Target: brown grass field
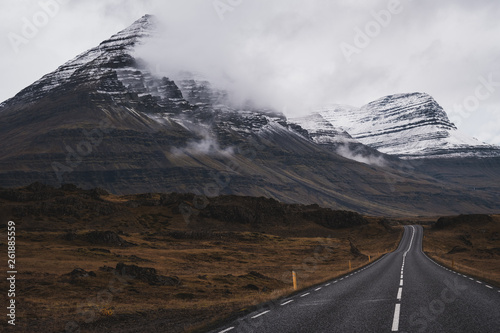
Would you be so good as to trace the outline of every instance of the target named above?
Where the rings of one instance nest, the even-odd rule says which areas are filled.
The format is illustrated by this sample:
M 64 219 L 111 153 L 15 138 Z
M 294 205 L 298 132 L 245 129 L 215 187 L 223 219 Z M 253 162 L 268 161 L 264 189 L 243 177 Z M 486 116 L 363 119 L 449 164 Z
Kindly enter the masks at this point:
M 122 331 L 130 327 L 149 327 L 153 331 L 163 329 L 169 332 L 191 331 L 222 318 L 232 313 L 293 292 L 291 270 L 297 271 L 299 288 L 303 288 L 349 272 L 348 260 L 351 260 L 352 269 L 367 264 L 369 254 L 372 259 L 395 248 L 401 235 L 397 228 L 391 233 L 375 222 L 365 226 L 333 231 L 330 237 L 282 237 L 268 234 L 244 232 L 238 233 L 221 233 L 216 240 L 177 239 L 170 237 L 131 234 L 121 238 L 140 245 L 126 248 L 105 246 L 96 247 L 85 243 L 63 240 L 64 233 L 54 232 L 25 232 L 17 242 L 20 272 L 18 281 L 19 295 L 17 299 L 17 328 L 26 331 L 63 331 L 65 327 L 79 327 L 82 332 Z M 106 266 L 115 267 L 118 262 L 156 268 L 159 275 L 177 276 L 182 283 L 177 286 L 155 286 L 133 278 L 121 277 L 99 269 Z M 95 277 L 72 278 L 68 275 L 75 267 L 96 273 Z M 352 254 L 349 238 L 362 255 Z
M 283 225 L 273 212 L 269 216 L 269 224 L 241 224 L 213 219 L 194 219 L 187 224 L 174 205 L 159 206 L 149 205 L 154 196 L 138 205 L 121 206 L 110 215 L 90 215 L 95 210 L 103 210 L 103 204 L 123 205 L 138 198 L 108 196 L 80 201 L 70 196 L 73 203 L 82 208 L 77 211 L 79 218 L 58 215 L 58 206 L 52 209 L 56 214 L 40 213 L 31 201 L 3 204 L 3 213 L 13 214 L 16 222 L 16 264 L 18 268 L 16 302 L 16 330 L 27 332 L 193 332 L 263 302 L 281 297 L 293 292 L 291 270 L 296 271 L 300 289 L 349 272 L 349 260 L 353 269 L 366 264 L 384 253 L 395 250 L 403 229 L 379 218 L 366 219 L 364 225 L 344 228 L 329 228 L 302 219 L 293 226 Z M 153 275 L 169 277 L 181 283 L 173 285 L 158 285 L 129 274 L 119 275 L 114 269 L 118 263 L 157 269 Z M 110 239 L 88 238 L 89 232 L 113 231 Z M 69 275 L 76 268 L 84 269 L 83 276 Z M 283 204 L 271 202 L 270 212 Z M 0 288 L 7 288 L 6 279 L 1 279 Z M 44 205 L 49 206 L 54 202 L 50 200 Z M 64 205 L 62 211 L 68 213 Z
M 226 197 L 212 200 L 206 211 L 196 212 L 188 222 L 179 210 L 179 202 L 189 202 L 184 195 L 162 201 L 159 195 L 118 196 L 73 190 L 61 194 L 54 190 L 33 193 L 41 200 L 32 200 L 31 191 L 21 190 L 17 193 L 0 191 L 0 215 L 9 217 L 16 222 L 16 264 L 18 271 L 16 286 L 16 330 L 23 332 L 201 332 L 227 318 L 250 310 L 258 304 L 279 298 L 294 292 L 292 285 L 292 270 L 297 273 L 299 290 L 349 272 L 349 260 L 353 270 L 397 248 L 404 224 L 419 223 L 425 225 L 424 249 L 428 255 L 458 270 L 500 285 L 500 216 L 453 217 L 444 220 L 440 229 L 431 225 L 436 219 L 391 220 L 325 211 L 317 206 L 287 205 L 263 198 Z M 119 263 L 157 270 L 143 270 L 136 275 L 115 269 Z M 0 282 L 0 290 L 8 290 L 6 280 Z M 0 246 L 5 254 L 6 246 L 3 234 Z M 346 221 L 354 221 L 354 226 L 345 226 Z M 338 220 L 331 222 L 329 216 L 338 216 Z M 77 268 L 82 271 L 70 275 Z
M 465 274 L 478 278 L 500 287 L 500 215 L 479 215 L 475 216 L 453 217 L 449 218 L 450 224 L 445 226 L 441 230 L 435 227 L 427 226 L 424 232 L 424 239 L 423 246 L 427 255 L 439 262 L 443 265 Z

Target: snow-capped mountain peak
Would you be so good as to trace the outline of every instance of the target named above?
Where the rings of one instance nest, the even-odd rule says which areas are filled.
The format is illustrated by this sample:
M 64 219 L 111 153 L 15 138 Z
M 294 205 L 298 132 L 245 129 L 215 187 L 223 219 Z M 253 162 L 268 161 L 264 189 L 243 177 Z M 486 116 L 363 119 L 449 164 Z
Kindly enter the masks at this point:
M 336 105 L 316 110 L 322 117 L 333 125 L 343 128 L 354 138 L 363 143 L 384 153 L 406 158 L 463 157 L 468 156 L 500 156 L 500 148 L 480 142 L 460 132 L 448 118 L 446 113 L 440 105 L 429 95 L 425 93 L 411 93 L 407 94 L 398 94 L 386 96 L 358 108 Z
M 156 23 L 154 16 L 149 15 L 145 15 L 128 27 L 107 39 L 95 47 L 78 55 L 73 59 L 68 61 L 59 67 L 54 71 L 45 75 L 31 85 L 19 92 L 16 96 L 3 102 L 0 107 L 12 105 L 21 100 L 25 103 L 31 103 L 45 96 L 70 80 L 75 81 L 80 81 L 92 77 L 93 80 L 110 72 L 110 68 L 115 67 L 122 67 L 123 63 L 130 60 L 126 56 L 130 54 L 136 44 L 142 42 L 154 34 Z M 88 69 L 89 64 L 92 64 L 91 72 L 83 70 L 85 66 Z

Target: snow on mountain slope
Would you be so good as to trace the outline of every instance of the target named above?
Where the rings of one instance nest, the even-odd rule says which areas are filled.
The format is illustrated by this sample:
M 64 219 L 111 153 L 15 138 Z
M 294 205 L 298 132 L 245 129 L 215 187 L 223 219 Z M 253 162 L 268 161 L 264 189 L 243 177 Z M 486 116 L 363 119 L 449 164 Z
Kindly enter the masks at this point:
M 462 133 L 451 123 L 442 107 L 430 96 L 424 93 L 413 93 L 409 94 L 397 94 L 384 97 L 358 108 L 347 106 L 335 105 L 315 111 L 333 125 L 343 129 L 360 142 L 384 153 L 406 158 L 464 157 L 474 156 L 483 157 L 500 156 L 500 147 L 483 143 Z M 317 126 L 323 126 L 321 120 Z
M 132 111 L 136 116 L 147 118 L 163 125 L 176 123 L 187 130 L 196 132 L 201 123 L 207 122 L 212 123 L 221 122 L 219 127 L 243 134 L 258 133 L 261 128 L 276 123 L 277 127 L 289 130 L 292 136 L 302 129 L 287 125 L 284 115 L 275 116 L 275 112 L 268 110 L 252 110 L 244 111 L 230 107 L 226 98 L 226 92 L 214 87 L 209 80 L 200 73 L 179 70 L 177 73 L 153 73 L 141 59 L 136 57 L 137 46 L 154 41 L 158 25 L 154 16 L 145 15 L 130 26 L 107 39 L 95 47 L 67 62 L 52 72 L 47 74 L 0 105 L 0 112 L 14 106 L 24 106 L 36 103 L 43 99 L 68 95 L 78 91 L 85 91 L 86 97 L 102 101 L 103 96 L 111 96 L 113 103 L 131 104 L 139 109 Z M 229 121 L 231 128 L 226 127 L 224 123 Z M 167 74 L 174 80 L 164 77 Z M 110 100 L 105 99 L 105 105 Z
M 348 159 L 354 160 L 361 163 L 372 165 L 383 166 L 387 165 L 386 157 L 377 150 L 366 145 L 355 139 L 348 133 L 340 127 L 335 127 L 331 122 L 327 120 L 320 114 L 315 113 L 304 117 L 290 118 L 288 121 L 297 125 L 306 130 L 310 139 L 315 143 L 326 147 L 331 151 Z
M 173 73 L 172 77 L 178 86 L 186 101 L 192 104 L 203 104 L 212 105 L 227 104 L 228 100 L 226 99 L 227 93 L 223 90 L 215 88 L 206 77 L 199 73 L 195 73 L 183 70 L 177 73 Z
M 153 119 L 164 121 L 168 118 L 182 122 L 177 115 L 191 113 L 200 118 L 213 117 L 209 114 L 215 109 L 237 112 L 229 103 L 226 92 L 216 89 L 203 75 L 186 72 L 172 73 L 170 79 L 152 74 L 140 60 L 134 57 L 135 47 L 155 36 L 156 23 L 154 17 L 146 15 L 127 28 L 109 38 L 98 46 L 81 54 L 40 79 L 0 105 L 0 113 L 10 106 L 31 104 L 47 96 L 64 96 L 79 87 L 87 87 L 91 95 L 99 94 L 112 96 L 113 101 L 127 100 L 135 94 L 137 104 L 140 100 L 143 112 L 150 114 L 161 110 L 162 116 L 154 116 Z M 362 144 L 385 153 L 406 158 L 479 156 L 477 157 L 500 156 L 500 148 L 480 142 L 461 133 L 449 120 L 445 112 L 430 95 L 419 93 L 386 96 L 359 108 L 342 105 L 335 105 L 321 109 L 309 116 L 291 119 L 289 123 L 298 125 L 309 132 L 303 135 L 315 143 L 338 145 L 339 143 Z M 245 132 L 249 128 L 243 128 L 236 131 Z M 301 131 L 296 126 L 294 132 Z M 253 110 L 259 113 L 263 110 Z M 286 123 L 287 119 L 280 121 Z
M 326 120 L 322 115 L 316 113 L 303 117 L 291 118 L 287 119 L 291 122 L 301 126 L 304 129 L 308 131 L 311 138 L 314 142 L 319 144 L 336 143 L 359 142 L 355 139 L 352 136 L 344 130 L 339 127 L 335 127 L 331 122 Z
M 118 77 L 125 80 L 130 79 L 129 73 L 122 66 L 130 61 L 129 53 L 131 52 L 136 44 L 142 42 L 147 38 L 153 35 L 155 27 L 154 18 L 150 15 L 145 15 L 130 26 L 107 39 L 98 46 L 84 52 L 73 59 L 65 63 L 54 71 L 44 76 L 26 88 L 20 91 L 16 96 L 3 102 L 0 107 L 3 107 L 15 104 L 21 101 L 24 103 L 31 103 L 54 91 L 59 87 L 70 82 L 94 81 L 107 75 L 117 72 Z M 137 70 L 132 67 L 131 71 Z

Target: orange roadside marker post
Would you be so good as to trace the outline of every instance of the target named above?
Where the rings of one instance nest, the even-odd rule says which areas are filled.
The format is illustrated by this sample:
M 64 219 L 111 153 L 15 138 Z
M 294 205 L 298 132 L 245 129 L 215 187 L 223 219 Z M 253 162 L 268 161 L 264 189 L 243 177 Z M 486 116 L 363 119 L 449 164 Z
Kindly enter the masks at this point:
M 294 290 L 297 290 L 297 283 L 296 272 L 294 271 L 292 271 L 293 285 Z

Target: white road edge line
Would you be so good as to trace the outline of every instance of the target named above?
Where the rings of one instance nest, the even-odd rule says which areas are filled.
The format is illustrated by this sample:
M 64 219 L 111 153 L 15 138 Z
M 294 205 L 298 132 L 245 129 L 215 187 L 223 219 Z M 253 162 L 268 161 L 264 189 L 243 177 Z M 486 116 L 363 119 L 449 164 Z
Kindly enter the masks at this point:
M 322 289 L 323 288 L 319 287 L 314 290 L 317 291 L 318 291 Z
M 494 288 L 488 285 L 484 285 L 488 288 L 492 289 Z
M 401 279 L 400 282 L 400 286 L 403 286 L 403 279 Z
M 233 327 L 229 327 L 231 328 L 228 328 L 224 330 L 219 332 L 220 333 L 224 333 L 229 331 L 235 328 Z
M 306 293 L 302 295 L 299 297 L 304 297 L 310 294 L 311 293 Z
M 268 311 L 265 311 L 250 318 L 254 319 L 267 313 L 271 311 L 270 310 L 266 310 Z
M 294 301 L 295 300 L 289 300 L 285 302 L 279 305 L 283 306 L 290 303 Z
M 398 303 L 398 304 L 395 305 L 394 318 L 393 317 L 392 331 L 398 331 L 399 327 L 400 308 L 401 304 Z

